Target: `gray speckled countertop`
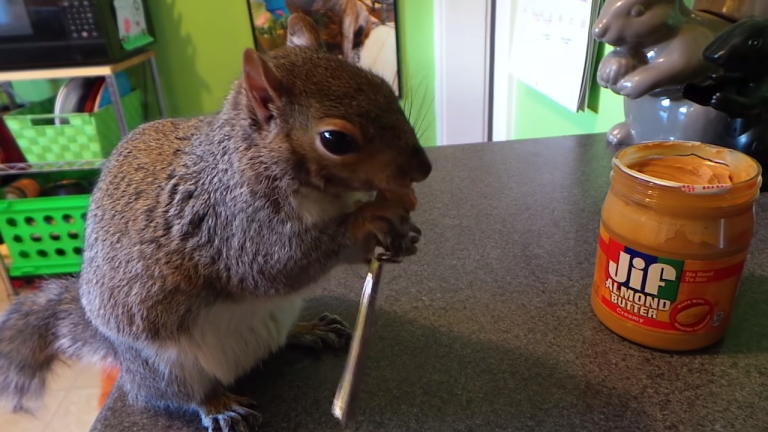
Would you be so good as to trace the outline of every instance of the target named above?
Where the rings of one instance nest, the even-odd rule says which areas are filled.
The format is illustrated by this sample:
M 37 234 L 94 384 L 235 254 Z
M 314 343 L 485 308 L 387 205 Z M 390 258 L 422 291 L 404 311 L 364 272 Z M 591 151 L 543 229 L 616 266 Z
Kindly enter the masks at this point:
M 737 304 L 735 319 L 724 342 L 703 352 L 675 355 L 648 350 L 615 336 L 594 318 L 589 303 L 600 210 L 607 189 L 612 151 L 602 135 L 430 148 L 435 172 L 418 190 L 420 208 L 415 218 L 425 232 L 419 254 L 402 264 L 385 267 L 357 421 L 347 429 L 355 431 L 752 431 L 768 431 L 768 201 L 759 201 L 758 229 Z M 261 406 L 264 431 L 342 431 L 329 411 L 345 359 L 344 354 L 286 351 L 272 358 L 239 385 L 240 392 L 252 396 Z M 94 424 L 93 432 L 148 431 L 203 431 L 197 415 L 147 411 L 128 406 L 118 386 Z M 307 304 L 306 318 L 328 310 L 354 323 L 365 268 L 343 267 L 323 282 L 324 292 Z

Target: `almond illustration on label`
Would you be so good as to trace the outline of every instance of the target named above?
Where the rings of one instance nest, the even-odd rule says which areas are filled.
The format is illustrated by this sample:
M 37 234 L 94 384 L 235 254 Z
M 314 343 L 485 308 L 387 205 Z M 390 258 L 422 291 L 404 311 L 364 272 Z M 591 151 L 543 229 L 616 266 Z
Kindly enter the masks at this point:
M 685 326 L 689 326 L 693 325 L 697 323 L 707 315 L 710 309 L 709 305 L 700 305 L 698 306 L 694 306 L 684 310 L 677 315 L 676 321 L 681 325 Z

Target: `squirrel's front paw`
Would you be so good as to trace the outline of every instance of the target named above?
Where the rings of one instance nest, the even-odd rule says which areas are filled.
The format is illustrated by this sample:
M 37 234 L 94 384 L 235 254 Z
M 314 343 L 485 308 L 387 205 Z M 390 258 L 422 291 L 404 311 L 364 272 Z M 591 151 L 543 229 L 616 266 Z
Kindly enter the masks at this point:
M 335 349 L 341 349 L 347 347 L 351 338 L 351 329 L 343 320 L 334 315 L 324 313 L 315 321 L 300 323 L 296 324 L 289 335 L 286 345 L 294 347 L 306 347 L 320 349 L 327 347 Z
M 382 261 L 395 262 L 400 262 L 404 257 L 415 254 L 417 250 L 416 245 L 421 237 L 421 231 L 412 221 L 409 214 L 416 209 L 416 198 L 413 188 L 404 190 L 380 192 L 374 202 L 365 204 L 359 208 L 351 226 L 353 237 L 357 240 L 364 240 L 367 244 L 367 239 L 375 237 L 376 243 L 384 249 L 384 253 L 376 257 Z
M 398 263 L 402 261 L 404 257 L 417 254 L 417 244 L 420 240 L 422 234 L 421 229 L 410 220 L 410 217 L 406 217 L 398 223 L 389 219 L 389 229 L 377 234 L 380 243 L 385 251 L 376 258 L 382 261 Z
M 230 393 L 225 393 L 206 402 L 204 406 L 200 411 L 203 424 L 207 427 L 209 432 L 249 432 L 257 430 L 261 422 L 261 416 L 256 410 L 256 403 L 247 398 L 234 395 Z

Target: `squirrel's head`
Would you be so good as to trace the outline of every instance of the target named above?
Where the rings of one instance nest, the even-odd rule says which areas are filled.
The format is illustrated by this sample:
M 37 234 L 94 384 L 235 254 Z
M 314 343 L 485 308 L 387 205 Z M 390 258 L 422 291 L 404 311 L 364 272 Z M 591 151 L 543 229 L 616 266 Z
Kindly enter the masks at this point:
M 302 179 L 313 187 L 332 192 L 389 190 L 410 188 L 413 183 L 424 181 L 431 173 L 431 164 L 397 98 L 389 84 L 377 75 L 325 52 L 313 22 L 304 15 L 292 14 L 288 22 L 288 42 L 286 47 L 276 50 L 266 57 L 249 48 L 244 52 L 242 87 L 246 95 L 254 133 L 266 137 L 293 156 Z

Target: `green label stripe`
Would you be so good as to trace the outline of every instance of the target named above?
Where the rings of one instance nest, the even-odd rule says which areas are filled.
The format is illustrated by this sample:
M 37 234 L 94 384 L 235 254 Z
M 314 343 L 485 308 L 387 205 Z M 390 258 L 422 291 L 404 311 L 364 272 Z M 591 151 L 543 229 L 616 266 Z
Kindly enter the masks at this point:
M 676 270 L 676 277 L 674 280 L 664 281 L 664 286 L 659 288 L 658 298 L 673 302 L 677 300 L 680 283 L 683 273 L 684 261 L 682 261 L 664 258 L 659 257 L 657 262 L 661 264 L 665 264 L 670 266 Z

